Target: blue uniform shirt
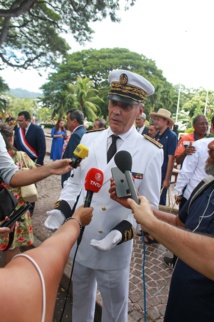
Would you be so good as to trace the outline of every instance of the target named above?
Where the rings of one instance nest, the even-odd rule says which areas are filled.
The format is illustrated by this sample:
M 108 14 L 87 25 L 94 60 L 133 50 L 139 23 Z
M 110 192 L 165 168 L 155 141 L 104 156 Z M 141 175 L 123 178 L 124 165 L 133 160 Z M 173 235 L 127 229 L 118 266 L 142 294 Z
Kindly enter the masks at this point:
M 170 289 L 169 298 L 167 305 L 166 313 L 164 322 L 200 322 L 204 321 L 209 322 L 214 322 L 214 307 L 213 303 L 214 299 L 214 282 L 203 275 L 197 272 L 182 261 L 178 259 L 172 277 Z M 184 223 L 187 230 L 208 234 L 214 236 L 214 182 L 204 193 L 194 200 L 189 209 L 189 199 L 182 208 L 179 215 L 180 220 Z

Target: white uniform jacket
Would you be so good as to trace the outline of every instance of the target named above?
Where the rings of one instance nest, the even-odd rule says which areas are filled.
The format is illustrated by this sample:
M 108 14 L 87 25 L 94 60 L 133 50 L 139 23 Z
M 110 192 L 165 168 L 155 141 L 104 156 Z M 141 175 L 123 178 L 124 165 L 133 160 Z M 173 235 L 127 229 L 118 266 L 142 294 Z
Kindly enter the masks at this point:
M 196 149 L 195 153 L 186 156 L 182 165 L 182 168 L 179 173 L 175 187 L 176 193 L 181 196 L 184 187 L 185 189 L 183 196 L 188 200 L 193 190 L 201 180 L 205 178 L 207 175 L 205 171 L 205 164 L 208 157 L 209 156 L 208 151 L 208 145 L 214 138 L 213 137 L 209 138 L 204 138 L 192 143 Z
M 130 209 L 127 209 L 111 199 L 108 191 L 110 187 L 111 168 L 116 166 L 113 157 L 107 165 L 107 146 L 108 128 L 106 130 L 84 134 L 80 143 L 89 148 L 89 156 L 81 162 L 81 166 L 73 170 L 73 176 L 69 177 L 65 182 L 59 198 L 67 201 L 72 208 L 81 189 L 81 194 L 77 206 L 83 205 L 86 194 L 84 187 L 84 181 L 88 171 L 92 168 L 99 168 L 104 174 L 104 182 L 102 187 L 98 193 L 94 193 L 91 205 L 94 208 L 92 221 L 85 229 L 77 254 L 76 261 L 82 265 L 90 268 L 97 269 L 113 270 L 127 267 L 130 262 L 132 246 L 132 240 L 116 246 L 112 250 L 104 252 L 94 249 L 90 244 L 91 239 L 103 239 L 120 221 L 128 219 L 136 228 L 136 223 Z M 157 208 L 159 203 L 160 190 L 161 184 L 161 168 L 163 160 L 163 151 L 155 145 L 147 140 L 137 132 L 133 126 L 128 136 L 118 150 L 127 150 L 132 156 L 132 172 L 143 174 L 143 179 L 134 179 L 140 195 L 145 195 L 153 207 Z M 75 247 L 73 247 L 72 256 L 75 251 Z

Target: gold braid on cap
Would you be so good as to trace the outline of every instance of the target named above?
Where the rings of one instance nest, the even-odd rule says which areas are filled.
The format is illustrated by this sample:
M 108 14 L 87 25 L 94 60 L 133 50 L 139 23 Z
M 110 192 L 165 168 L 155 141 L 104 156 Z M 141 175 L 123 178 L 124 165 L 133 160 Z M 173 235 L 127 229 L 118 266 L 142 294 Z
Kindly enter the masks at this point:
M 145 99 L 148 94 L 142 89 L 133 85 L 127 84 L 129 83 L 125 84 L 124 83 L 120 81 L 121 82 L 112 82 L 111 84 L 111 88 L 109 94 L 110 95 L 117 95 L 125 97 L 133 100 L 139 103 L 142 103 Z

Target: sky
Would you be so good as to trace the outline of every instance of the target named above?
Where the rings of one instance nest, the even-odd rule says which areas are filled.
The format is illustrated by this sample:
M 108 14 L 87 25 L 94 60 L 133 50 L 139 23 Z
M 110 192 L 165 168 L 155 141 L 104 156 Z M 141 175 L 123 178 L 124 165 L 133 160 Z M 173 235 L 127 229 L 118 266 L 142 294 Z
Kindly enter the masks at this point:
M 157 68 L 162 70 L 165 78 L 174 85 L 181 83 L 188 88 L 198 88 L 202 87 L 207 90 L 214 90 L 214 49 L 213 40 L 214 26 L 213 11 L 214 5 L 213 0 L 146 0 L 136 0 L 136 4 L 127 11 L 121 10 L 118 14 L 121 19 L 121 23 L 113 23 L 108 19 L 90 25 L 95 32 L 92 41 L 85 44 L 85 46 L 81 46 L 70 36 L 65 37 L 71 47 L 71 52 L 92 48 L 98 49 L 115 47 L 126 48 L 134 52 L 145 55 L 147 58 L 155 61 Z M 48 72 L 42 72 L 42 77 L 34 70 L 20 72 L 15 71 L 11 68 L 7 68 L 3 71 L 0 71 L 0 75 L 11 88 L 22 88 L 27 90 L 36 92 L 40 91 L 39 87 L 47 81 Z M 126 1 L 122 0 L 121 3 Z

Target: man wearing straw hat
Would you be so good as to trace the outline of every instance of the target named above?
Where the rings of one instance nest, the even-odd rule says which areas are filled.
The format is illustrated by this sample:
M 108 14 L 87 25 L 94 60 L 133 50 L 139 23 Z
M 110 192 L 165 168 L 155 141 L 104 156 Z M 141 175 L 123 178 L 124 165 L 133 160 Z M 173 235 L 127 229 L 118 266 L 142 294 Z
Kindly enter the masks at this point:
M 166 199 L 167 189 L 169 188 L 171 179 L 171 175 L 174 163 L 174 155 L 176 147 L 178 143 L 178 140 L 176 135 L 171 129 L 175 122 L 170 118 L 171 114 L 169 111 L 163 108 L 159 108 L 158 112 L 154 112 L 150 113 L 150 117 L 153 119 L 155 127 L 158 131 L 155 137 L 156 140 L 163 145 L 164 157 L 163 165 L 161 170 L 162 172 L 161 184 L 162 190 L 160 198 L 160 205 L 166 205 Z

